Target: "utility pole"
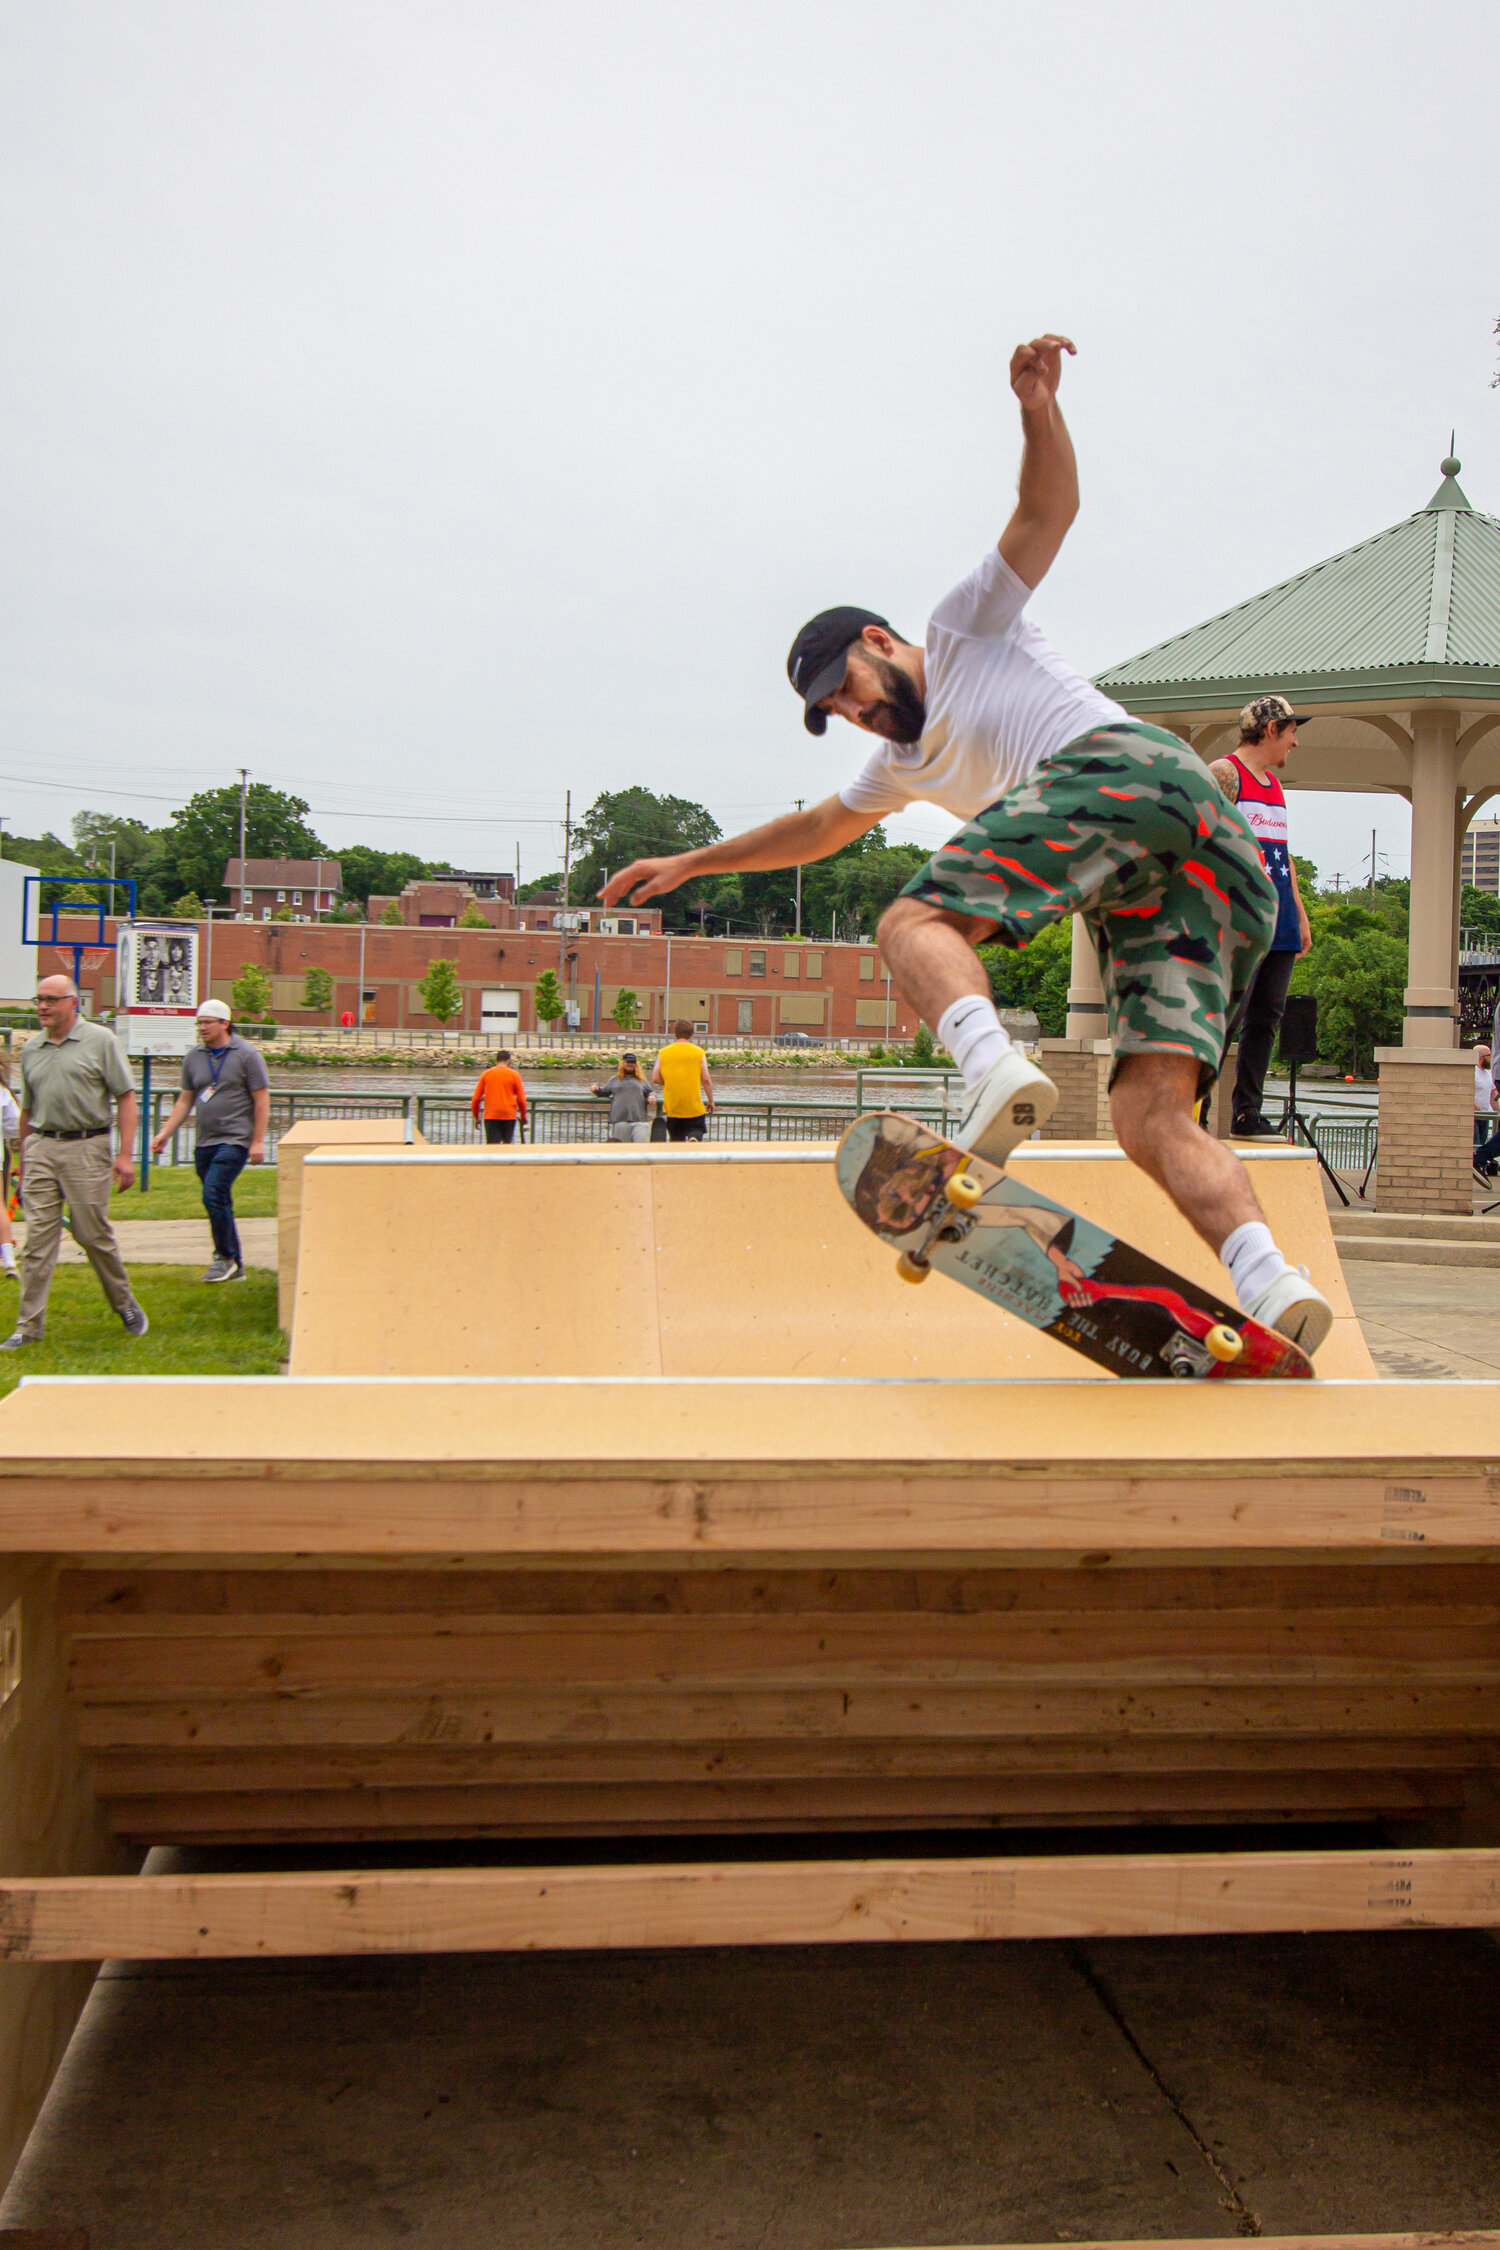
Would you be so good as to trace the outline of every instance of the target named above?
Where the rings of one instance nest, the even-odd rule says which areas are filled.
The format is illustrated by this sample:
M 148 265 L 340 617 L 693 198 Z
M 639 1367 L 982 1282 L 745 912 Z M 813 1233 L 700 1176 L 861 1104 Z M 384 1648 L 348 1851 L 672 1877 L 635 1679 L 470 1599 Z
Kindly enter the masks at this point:
M 799 939 L 802 934 L 802 865 L 799 860 L 795 872 L 795 934 Z M 799 812 L 804 809 L 805 800 L 794 800 L 795 807 Z
M 1370 861 L 1370 879 L 1369 894 L 1371 906 L 1373 907 L 1375 890 L 1377 857 L 1376 855 L 1377 831 L 1372 828 L 1372 839 Z
M 559 937 L 557 978 L 560 992 L 565 982 L 565 952 L 568 932 L 567 927 L 569 909 L 571 850 L 571 792 L 567 791 L 565 796 L 564 845 L 561 905 L 558 917 L 558 931 Z M 563 1020 L 566 1028 L 566 1015 Z
M 241 768 L 240 773 L 239 837 L 240 887 L 241 897 L 234 902 L 237 916 L 243 905 L 243 891 L 246 886 L 246 848 L 247 824 L 248 770 Z

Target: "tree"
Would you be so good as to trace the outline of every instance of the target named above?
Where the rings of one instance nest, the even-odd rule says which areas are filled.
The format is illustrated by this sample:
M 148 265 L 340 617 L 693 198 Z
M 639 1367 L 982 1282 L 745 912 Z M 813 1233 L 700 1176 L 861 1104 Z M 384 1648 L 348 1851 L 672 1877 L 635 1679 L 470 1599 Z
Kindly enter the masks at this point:
M 240 790 L 230 785 L 197 794 L 173 814 L 163 842 L 178 879 L 177 889 L 192 889 L 205 899 L 222 895 L 226 863 L 239 854 Z M 304 800 L 252 782 L 247 793 L 246 857 L 264 859 L 333 857 L 304 820 L 309 808 Z
M 980 946 L 978 954 L 988 973 L 996 1007 L 1034 1011 L 1044 1036 L 1057 1037 L 1064 1035 L 1067 1009 L 1067 991 L 1070 978 L 1072 916 L 1065 916 L 1039 932 L 1024 948 L 1012 948 L 993 943 Z
M 190 892 L 173 901 L 170 911 L 171 918 L 196 921 L 204 918 L 205 910 L 202 900 L 194 893 Z
M 516 893 L 517 903 L 527 903 L 539 896 L 560 896 L 563 882 L 562 871 L 558 871 L 536 878 L 519 886 Z
M 342 896 L 366 906 L 371 895 L 396 896 L 411 881 L 427 879 L 438 870 L 413 854 L 401 852 L 389 853 L 368 846 L 356 845 L 345 848 L 333 855 L 341 864 Z
M 249 962 L 240 972 L 231 986 L 230 1004 L 235 1018 L 246 1021 L 270 1021 L 271 988 L 269 976 L 259 964 Z
M 399 906 L 393 899 L 382 911 L 379 917 L 379 923 L 383 926 L 397 927 L 404 925 L 404 917 Z
M 930 855 L 917 845 L 889 845 L 883 825 L 879 824 L 827 859 L 810 864 L 803 871 L 803 927 L 819 934 L 832 928 L 835 915 L 844 927 L 871 934 L 885 909 Z M 777 876 L 777 891 L 786 893 L 790 886 L 786 876 Z
M 457 927 L 467 929 L 485 929 L 490 927 L 486 917 L 476 901 L 470 900 L 457 920 Z
M 638 995 L 632 988 L 622 988 L 618 991 L 611 1013 L 612 1019 L 622 1033 L 635 1029 L 638 1024 Z
M 463 1011 L 463 997 L 455 962 L 441 957 L 430 962 L 426 975 L 419 981 L 418 990 L 424 1011 L 445 1026 Z
M 581 901 L 594 899 L 608 869 L 613 873 L 637 858 L 663 856 L 702 847 L 718 839 L 722 831 L 703 806 L 675 796 L 661 796 L 638 786 L 600 795 L 574 828 L 576 856 L 570 883 L 570 898 Z M 678 891 L 654 901 L 663 911 L 663 927 L 682 928 L 689 924 L 693 906 L 685 895 Z
M 309 967 L 305 976 L 301 1004 L 304 1009 L 321 1013 L 331 1008 L 334 994 L 333 980 L 326 968 L 316 964 Z
M 1320 1056 L 1362 1076 L 1373 1071 L 1375 1046 L 1400 1044 L 1408 961 L 1406 944 L 1377 924 L 1349 934 L 1337 934 L 1325 927 L 1318 931 L 1311 952 L 1298 963 L 1292 977 L 1292 992 L 1312 995 L 1318 1002 L 1318 1043 Z M 1363 909 L 1345 906 L 1343 916 L 1361 915 L 1368 925 L 1375 922 Z
M 566 1006 L 554 972 L 548 968 L 542 972 L 536 980 L 533 990 L 533 1012 L 537 1021 L 551 1026 L 566 1014 Z
M 1462 886 L 1459 920 L 1462 928 L 1500 933 L 1500 897 L 1478 889 L 1469 883 Z

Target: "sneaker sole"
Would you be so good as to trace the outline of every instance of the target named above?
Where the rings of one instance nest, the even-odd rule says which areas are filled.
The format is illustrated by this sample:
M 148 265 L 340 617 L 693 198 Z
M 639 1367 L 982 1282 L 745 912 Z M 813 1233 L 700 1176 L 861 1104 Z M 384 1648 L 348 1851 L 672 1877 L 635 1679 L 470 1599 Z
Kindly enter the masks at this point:
M 1304 1299 L 1293 1303 L 1271 1326 L 1310 1355 L 1316 1352 L 1331 1331 L 1333 1316 L 1331 1308 L 1322 1299 Z
M 1057 1102 L 1057 1089 L 1047 1080 L 1030 1089 L 1021 1091 L 990 1121 L 981 1137 L 971 1143 L 960 1144 L 970 1147 L 972 1153 L 1000 1165 L 1018 1145 L 1049 1120 Z

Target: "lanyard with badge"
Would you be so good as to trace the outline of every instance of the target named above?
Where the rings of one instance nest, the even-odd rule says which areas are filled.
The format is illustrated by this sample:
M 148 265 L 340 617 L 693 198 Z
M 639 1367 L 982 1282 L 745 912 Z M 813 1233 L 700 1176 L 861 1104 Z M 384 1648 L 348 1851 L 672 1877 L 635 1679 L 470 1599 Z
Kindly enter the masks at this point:
M 216 1090 L 220 1076 L 232 1050 L 227 1042 L 224 1047 L 216 1052 L 205 1047 L 201 1052 L 210 1072 L 212 1082 L 209 1087 L 199 1089 L 197 1099 L 199 1106 L 205 1105 L 211 1101 Z

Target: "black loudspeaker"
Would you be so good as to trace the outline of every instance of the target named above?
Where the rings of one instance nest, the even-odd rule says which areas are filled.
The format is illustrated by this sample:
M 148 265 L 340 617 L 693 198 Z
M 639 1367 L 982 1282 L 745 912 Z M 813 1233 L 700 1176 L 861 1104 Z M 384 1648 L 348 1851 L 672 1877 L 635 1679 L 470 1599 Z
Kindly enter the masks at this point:
M 1280 1058 L 1284 1063 L 1301 1065 L 1315 1062 L 1318 1058 L 1317 1019 L 1317 1000 L 1310 996 L 1291 996 L 1286 1000 L 1280 1026 L 1279 1041 Z

